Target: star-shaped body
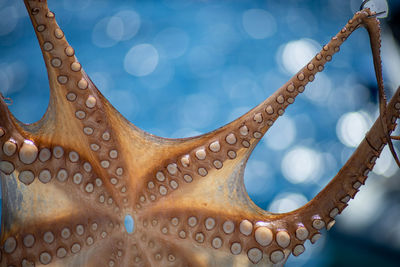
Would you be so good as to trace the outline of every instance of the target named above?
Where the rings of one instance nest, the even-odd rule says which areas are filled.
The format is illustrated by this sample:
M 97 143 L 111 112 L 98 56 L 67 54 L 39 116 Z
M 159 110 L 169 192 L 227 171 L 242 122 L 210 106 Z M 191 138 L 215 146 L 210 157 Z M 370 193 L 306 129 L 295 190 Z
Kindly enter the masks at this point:
M 25 1 L 41 47 L 48 72 L 51 93 L 49 107 L 44 117 L 37 123 L 27 125 L 15 120 L 2 99 L 0 106 L 0 169 L 2 173 L 4 207 L 1 242 L 1 266 L 210 266 L 283 265 L 290 254 L 299 255 L 304 251 L 304 242 L 309 239 L 313 244 L 321 235 L 319 231 L 324 228 L 330 229 L 334 223 L 334 217 L 342 211 L 364 182 L 387 141 L 379 119 L 347 163 L 327 187 L 304 207 L 290 213 L 275 214 L 262 210 L 251 201 L 246 192 L 243 182 L 244 167 L 251 152 L 265 133 L 305 87 L 333 56 L 352 31 L 364 24 L 370 31 L 374 56 L 379 52 L 379 30 L 377 22 L 369 10 L 360 11 L 308 64 L 264 102 L 233 122 L 205 135 L 183 139 L 167 139 L 154 136 L 139 129 L 122 117 L 100 93 L 82 68 L 75 55 L 75 51 L 67 42 L 63 32 L 56 23 L 54 13 L 48 10 L 46 1 Z M 393 130 L 400 111 L 400 95 L 398 91 L 388 106 L 386 117 L 389 131 Z M 127 233 L 124 223 L 126 216 L 132 216 L 134 223 L 134 233 Z

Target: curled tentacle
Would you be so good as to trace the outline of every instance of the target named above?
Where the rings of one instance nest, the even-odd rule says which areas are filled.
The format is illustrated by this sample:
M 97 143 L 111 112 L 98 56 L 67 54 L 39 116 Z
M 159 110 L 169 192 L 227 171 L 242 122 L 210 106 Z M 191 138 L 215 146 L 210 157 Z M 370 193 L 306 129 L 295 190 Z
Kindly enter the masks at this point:
M 297 224 L 306 226 L 310 231 L 308 237 L 312 240 L 312 236 L 318 234 L 318 230 L 325 227 L 329 230 L 335 222 L 334 217 L 343 211 L 350 199 L 354 198 L 359 189 L 365 182 L 376 161 L 386 144 L 391 144 L 390 136 L 391 132 L 395 129 L 397 120 L 400 116 L 400 86 L 388 105 L 386 102 L 386 97 L 384 93 L 381 65 L 380 52 L 380 37 L 379 23 L 372 15 L 371 10 L 367 9 L 356 14 L 354 18 L 350 20 L 346 28 L 353 27 L 355 21 L 366 27 L 369 33 L 374 63 L 376 77 L 379 89 L 380 109 L 380 115 L 366 136 L 346 163 L 328 185 L 314 198 L 304 206 L 297 210 L 286 214 L 282 214 L 282 220 L 292 222 L 298 220 Z M 391 139 L 400 140 L 396 136 Z M 392 152 L 395 155 L 394 149 Z
M 387 100 L 383 84 L 382 69 L 380 50 L 381 45 L 379 21 L 376 19 L 377 13 L 369 11 L 369 9 L 365 9 L 369 13 L 368 17 L 362 20 L 362 24 L 367 30 L 369 34 L 374 66 L 375 74 L 379 91 L 379 103 L 380 119 L 382 126 L 383 130 L 384 130 L 389 148 L 398 166 L 400 167 L 400 161 L 395 150 L 392 142 L 390 136 L 388 128 L 387 111 Z M 367 1 L 364 1 L 364 5 Z

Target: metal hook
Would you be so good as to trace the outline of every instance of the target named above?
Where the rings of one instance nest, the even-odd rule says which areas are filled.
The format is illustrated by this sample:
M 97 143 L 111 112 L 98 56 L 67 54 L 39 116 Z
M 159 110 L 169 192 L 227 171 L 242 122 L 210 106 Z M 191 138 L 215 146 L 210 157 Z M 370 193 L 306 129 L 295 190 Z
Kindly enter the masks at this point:
M 370 18 L 377 17 L 381 15 L 386 13 L 388 11 L 375 12 L 374 10 L 374 14 L 373 14 L 367 17 Z M 372 0 L 364 0 L 361 5 L 360 7 L 360 11 L 364 9 L 364 7 L 367 3 L 371 1 Z
M 386 13 L 386 11 L 380 11 L 382 12 L 378 12 L 373 14 L 367 17 L 370 18 L 377 17 L 381 15 Z
M 371 0 L 364 0 L 361 5 L 360 7 L 360 11 L 364 9 L 365 4 Z

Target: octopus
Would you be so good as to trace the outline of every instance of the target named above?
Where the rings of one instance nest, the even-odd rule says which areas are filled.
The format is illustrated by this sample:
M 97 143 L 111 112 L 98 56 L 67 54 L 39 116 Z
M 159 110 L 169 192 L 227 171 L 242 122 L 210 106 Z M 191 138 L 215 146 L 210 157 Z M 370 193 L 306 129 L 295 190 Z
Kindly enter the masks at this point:
M 380 31 L 376 13 L 367 8 L 360 11 L 330 40 L 314 58 L 271 96 L 236 120 L 212 132 L 196 137 L 181 139 L 166 139 L 149 134 L 127 121 L 103 96 L 85 72 L 55 19 L 55 14 L 49 10 L 46 0 L 24 0 L 44 57 L 50 85 L 50 100 L 48 108 L 42 119 L 35 123 L 25 124 L 19 121 L 9 112 L 6 102 L 0 96 L 0 166 L 3 195 L 3 210 L 1 226 L 0 257 L 1 266 L 277 266 L 283 266 L 290 255 L 299 256 L 305 251 L 304 243 L 308 240 L 314 243 L 320 238 L 322 229 L 331 229 L 335 223 L 335 217 L 343 211 L 365 182 L 383 148 L 399 137 L 390 137 L 400 115 L 400 87 L 387 104 L 384 96 L 380 60 Z M 370 37 L 376 75 L 381 94 L 380 115 L 353 154 L 327 186 L 303 207 L 290 212 L 279 214 L 265 211 L 252 202 L 245 189 L 243 175 L 248 158 L 263 136 L 285 110 L 325 66 L 352 32 L 361 27 L 367 28 Z M 124 226 L 126 218 L 132 221 L 132 230 Z

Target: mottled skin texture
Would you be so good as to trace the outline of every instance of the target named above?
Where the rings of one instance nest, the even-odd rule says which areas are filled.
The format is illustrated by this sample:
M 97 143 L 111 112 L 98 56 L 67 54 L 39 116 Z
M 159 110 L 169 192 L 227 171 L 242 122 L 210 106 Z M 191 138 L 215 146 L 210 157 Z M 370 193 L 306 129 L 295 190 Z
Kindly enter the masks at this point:
M 83 70 L 55 20 L 54 14 L 49 12 L 46 1 L 26 1 L 26 5 L 39 41 L 47 68 L 50 86 L 50 102 L 47 112 L 39 122 L 27 125 L 16 120 L 9 111 L 5 102 L 0 97 L 0 165 L 3 193 L 3 205 L 1 241 L 1 266 L 251 266 L 282 266 L 292 252 L 297 257 L 304 249 L 303 244 L 307 239 L 314 243 L 320 235 L 319 230 L 332 227 L 335 216 L 342 211 L 364 182 L 388 140 L 387 136 L 395 129 L 400 107 L 400 88 L 385 109 L 385 116 L 380 116 L 349 160 L 327 186 L 310 202 L 297 210 L 283 214 L 274 214 L 260 209 L 248 198 L 243 181 L 243 171 L 251 151 L 286 108 L 332 57 L 350 34 L 360 26 L 367 26 L 370 36 L 378 82 L 381 84 L 379 24 L 368 9 L 359 12 L 308 64 L 264 102 L 233 122 L 205 135 L 183 139 L 164 139 L 142 131 L 123 118 L 101 94 Z M 126 214 L 131 214 L 135 222 L 134 234 L 126 233 L 123 220 Z

